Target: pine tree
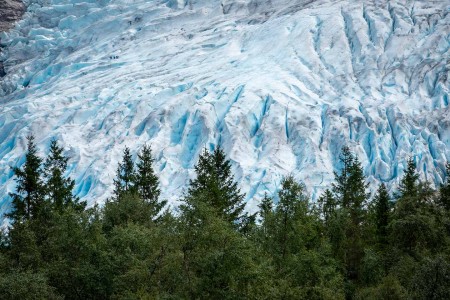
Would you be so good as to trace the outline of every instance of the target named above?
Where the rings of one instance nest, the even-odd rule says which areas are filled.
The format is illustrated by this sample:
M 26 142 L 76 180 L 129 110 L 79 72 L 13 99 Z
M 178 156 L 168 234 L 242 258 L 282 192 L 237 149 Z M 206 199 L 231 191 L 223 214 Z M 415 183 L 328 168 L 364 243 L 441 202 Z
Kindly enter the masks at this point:
M 332 193 L 329 189 L 326 189 L 324 193 L 319 197 L 318 201 L 320 213 L 326 224 L 330 219 L 335 213 L 337 208 L 337 203 Z
M 356 156 L 353 161 L 353 162 L 350 168 L 350 173 L 347 190 L 350 193 L 349 198 L 349 209 L 352 222 L 354 226 L 358 227 L 362 224 L 366 210 L 365 209 L 369 195 L 367 192 L 368 185 L 365 181 L 365 177 L 363 173 L 363 169 L 359 160 Z
M 420 251 L 429 246 L 436 245 L 438 238 L 436 230 L 437 228 L 435 221 L 435 216 L 433 215 L 429 199 L 432 194 L 428 184 L 419 182 L 419 176 L 416 170 L 414 161 L 411 157 L 408 161 L 408 166 L 406 171 L 401 180 L 399 188 L 398 199 L 396 202 L 390 225 L 391 231 L 391 238 L 392 244 L 397 246 L 397 248 L 413 256 L 417 256 Z
M 13 170 L 15 176 L 16 186 L 16 192 L 9 195 L 12 197 L 12 212 L 6 216 L 11 218 L 13 222 L 20 222 L 35 217 L 39 214 L 44 202 L 44 190 L 42 178 L 40 176 L 42 168 L 42 159 L 37 155 L 37 151 L 33 135 L 29 135 L 27 138 L 28 142 L 27 147 L 27 151 L 25 159 L 25 163 L 22 168 L 14 167 Z
M 351 173 L 351 169 L 353 165 L 355 158 L 353 154 L 347 146 L 344 146 L 340 155 L 339 158 L 341 165 L 342 165 L 340 174 L 334 172 L 335 179 L 336 183 L 333 183 L 332 188 L 336 200 L 338 200 L 338 203 L 341 207 L 348 208 L 351 202 L 350 197 L 351 197 L 351 193 L 348 189 Z
M 446 182 L 441 186 L 439 196 L 439 202 L 442 207 L 447 211 L 450 212 L 450 163 L 449 161 L 446 165 L 446 171 L 447 175 Z
M 343 147 L 342 152 L 340 156 L 340 160 L 342 167 L 340 174 L 335 173 L 336 182 L 333 185 L 334 198 L 343 210 L 341 216 L 340 222 L 344 222 L 338 226 L 344 228 L 345 235 L 344 239 L 337 239 L 341 244 L 334 247 L 342 249 L 342 253 L 347 272 L 347 277 L 351 280 L 357 279 L 363 253 L 363 241 L 362 237 L 363 231 L 363 222 L 366 213 L 365 206 L 367 201 L 368 195 L 366 191 L 367 187 L 361 164 L 358 159 L 347 147 Z M 331 237 L 332 241 L 335 238 Z
M 61 212 L 66 207 L 71 206 L 80 209 L 84 209 L 86 202 L 79 202 L 77 198 L 73 196 L 73 189 L 75 185 L 75 181 L 70 178 L 64 178 L 64 174 L 66 171 L 68 158 L 63 155 L 63 148 L 59 146 L 56 140 L 51 140 L 50 152 L 44 164 L 44 172 L 46 191 L 47 196 L 56 210 Z
M 231 172 L 231 165 L 230 161 L 226 159 L 224 151 L 219 147 L 211 153 L 205 150 L 203 154 L 200 155 L 199 160 L 195 168 L 197 176 L 195 180 L 191 180 L 189 186 L 185 201 L 189 203 L 189 199 L 194 198 L 199 198 L 204 199 L 208 202 L 207 204 L 214 208 L 216 212 L 227 221 L 238 225 L 242 223 L 247 216 L 241 216 L 245 205 L 244 200 L 245 195 L 241 194 L 237 184 L 234 180 L 234 177 Z
M 289 248 L 291 234 L 294 227 L 293 223 L 299 221 L 299 219 L 303 218 L 307 215 L 308 207 L 308 201 L 305 195 L 305 186 L 297 183 L 292 176 L 288 176 L 282 180 L 282 187 L 279 193 L 279 201 L 275 211 L 275 213 L 279 220 L 280 225 L 279 230 L 279 237 L 280 253 L 281 259 L 285 258 L 287 254 L 295 250 Z
M 128 147 L 125 147 L 123 154 L 122 162 L 118 166 L 116 175 L 116 179 L 114 181 L 115 190 L 114 191 L 115 198 L 118 199 L 125 193 L 130 193 L 132 194 L 137 192 L 137 187 L 135 186 L 136 180 L 136 174 L 130 150 Z
M 259 207 L 260 211 L 259 213 L 261 217 L 261 221 L 262 221 L 268 218 L 266 217 L 271 214 L 273 211 L 273 199 L 268 196 L 267 192 L 265 192 L 262 200 L 258 207 Z
M 407 197 L 413 197 L 417 196 L 419 190 L 418 183 L 419 175 L 417 174 L 415 160 L 411 157 L 410 157 L 407 162 L 407 167 L 406 171 L 401 180 L 399 188 L 400 193 L 400 197 L 404 198 Z
M 373 201 L 375 212 L 375 222 L 377 239 L 380 244 L 383 245 L 387 243 L 387 234 L 389 221 L 390 209 L 390 198 L 386 186 L 383 182 L 378 188 L 377 193 Z
M 313 212 L 308 200 L 304 185 L 295 181 L 291 175 L 282 180 L 282 187 L 278 194 L 279 202 L 273 211 L 267 209 L 261 227 L 262 236 L 259 241 L 273 268 L 272 275 L 275 279 L 277 292 L 267 298 L 284 299 L 326 299 L 325 293 L 333 294 L 333 299 L 342 299 L 341 278 L 335 267 L 335 263 L 328 251 L 329 247 L 325 239 L 323 239 L 319 228 L 321 222 L 317 214 Z
M 167 201 L 158 201 L 160 193 L 158 176 L 156 176 L 152 164 L 153 166 L 154 159 L 153 159 L 150 146 L 144 145 L 141 151 L 138 155 L 137 169 L 136 176 L 136 186 L 139 194 L 142 200 L 150 205 L 154 211 L 154 216 L 158 215 L 158 214 L 165 205 Z
M 268 231 L 271 226 L 273 219 L 273 200 L 272 198 L 268 196 L 267 192 L 265 192 L 264 196 L 259 205 L 259 212 L 260 218 L 259 220 L 261 224 L 260 229 L 261 234 L 260 239 L 260 243 L 264 243 L 267 242 L 269 233 Z

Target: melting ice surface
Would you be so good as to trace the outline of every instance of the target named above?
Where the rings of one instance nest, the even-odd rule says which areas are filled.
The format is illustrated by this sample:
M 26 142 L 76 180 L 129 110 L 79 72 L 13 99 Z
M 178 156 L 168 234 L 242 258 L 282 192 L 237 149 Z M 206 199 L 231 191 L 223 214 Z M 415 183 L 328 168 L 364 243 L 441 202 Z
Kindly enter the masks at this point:
M 235 174 L 248 198 L 247 210 L 254 211 L 264 191 L 275 193 L 283 176 L 289 174 L 306 183 L 313 198 L 332 182 L 340 148 L 346 143 L 358 154 L 370 183 L 399 181 L 409 154 L 414 157 L 423 177 L 438 185 L 444 178 L 444 164 L 450 157 L 449 63 L 450 35 L 450 6 L 448 1 L 386 1 L 190 0 L 28 0 L 28 11 L 10 32 L 2 34 L 2 56 L 7 74 L 0 82 L 0 211 L 10 208 L 8 193 L 14 189 L 10 165 L 20 165 L 24 162 L 25 135 L 34 132 L 41 151 L 45 153 L 52 138 L 56 137 L 65 145 L 70 161 L 69 175 L 76 179 L 76 194 L 91 204 L 104 201 L 110 194 L 117 163 L 126 144 L 135 152 L 146 142 L 152 146 L 164 196 L 174 204 L 193 174 L 193 167 L 200 152 L 220 144 L 232 160 Z

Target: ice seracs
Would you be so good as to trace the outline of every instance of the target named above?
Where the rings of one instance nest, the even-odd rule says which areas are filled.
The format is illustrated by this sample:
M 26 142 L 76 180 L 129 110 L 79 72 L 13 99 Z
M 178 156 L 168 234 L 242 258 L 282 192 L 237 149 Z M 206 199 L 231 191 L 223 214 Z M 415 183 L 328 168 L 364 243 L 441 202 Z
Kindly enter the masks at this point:
M 264 191 L 275 192 L 283 175 L 291 174 L 305 182 L 314 198 L 331 183 L 341 147 L 346 143 L 358 154 L 370 182 L 395 181 L 402 173 L 409 155 L 413 155 L 423 178 L 437 184 L 443 181 L 445 161 L 450 159 L 449 67 L 450 21 L 448 1 L 333 1 L 201 0 L 195 1 L 54 0 L 50 1 L 29 1 L 28 11 L 15 28 L 1 35 L 3 50 L 0 60 L 4 62 L 7 75 L 0 81 L 0 196 L 2 211 L 9 208 L 8 192 L 14 187 L 9 166 L 23 163 L 25 136 L 32 130 L 43 153 L 54 136 L 66 147 L 71 158 L 69 174 L 77 181 L 76 194 L 92 203 L 108 197 L 117 162 L 125 145 L 136 151 L 145 143 L 151 144 L 162 185 L 163 197 L 175 201 L 190 177 L 198 155 L 203 148 L 209 149 L 220 143 L 232 160 L 235 174 L 248 198 L 248 210 L 254 210 Z

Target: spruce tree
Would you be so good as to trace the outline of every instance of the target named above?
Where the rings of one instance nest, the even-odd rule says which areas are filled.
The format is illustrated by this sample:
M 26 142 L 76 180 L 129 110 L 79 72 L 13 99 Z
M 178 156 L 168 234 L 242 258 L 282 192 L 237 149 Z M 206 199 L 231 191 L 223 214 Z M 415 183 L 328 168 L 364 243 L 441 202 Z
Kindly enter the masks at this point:
M 368 196 L 366 183 L 361 164 L 358 159 L 347 147 L 343 147 L 340 157 L 340 161 L 342 166 L 340 174 L 335 173 L 336 183 L 333 184 L 334 197 L 343 209 L 340 222 L 344 222 L 340 226 L 344 227 L 345 236 L 345 240 L 338 239 L 341 245 L 337 245 L 337 249 L 342 247 L 342 253 L 347 272 L 347 278 L 351 280 L 357 280 L 363 252 L 363 239 L 362 239 L 364 220 L 366 212 L 365 207 Z M 335 238 L 331 237 L 332 241 Z
M 362 166 L 357 156 L 355 156 L 354 160 L 351 166 L 349 181 L 349 184 L 351 196 L 350 207 L 351 211 L 352 211 L 360 217 L 363 212 L 364 208 L 367 203 L 367 199 L 369 195 L 367 191 L 368 185 L 365 181 L 365 177 L 364 175 Z M 358 222 L 362 221 L 359 218 Z
M 416 165 L 414 160 L 411 156 L 407 162 L 407 168 L 401 180 L 399 188 L 400 194 L 400 198 L 413 197 L 417 196 L 419 189 L 418 182 L 419 176 L 416 170 Z
M 446 165 L 446 178 L 447 176 L 445 183 L 441 186 L 439 196 L 439 201 L 441 206 L 448 212 L 450 212 L 450 163 L 449 161 Z
M 260 217 L 259 221 L 261 225 L 259 228 L 260 230 L 259 242 L 264 245 L 267 242 L 269 233 L 268 229 L 272 226 L 273 216 L 274 211 L 273 210 L 273 200 L 272 198 L 268 196 L 267 192 L 265 192 L 264 196 L 259 205 L 259 213 Z
M 159 197 L 160 193 L 158 176 L 156 176 L 152 164 L 153 166 L 154 159 L 153 159 L 150 146 L 144 145 L 142 149 L 138 155 L 137 170 L 136 175 L 136 184 L 137 190 L 141 199 L 145 202 L 152 206 L 154 217 L 159 213 L 166 203 L 166 201 L 159 201 Z
M 326 189 L 324 193 L 319 197 L 318 201 L 320 213 L 326 223 L 332 218 L 336 211 L 337 207 L 337 203 L 332 193 L 329 189 Z
M 115 185 L 114 194 L 115 198 L 118 199 L 125 193 L 130 193 L 132 194 L 137 192 L 137 187 L 135 186 L 136 180 L 136 174 L 130 150 L 128 147 L 125 147 L 123 154 L 122 162 L 118 166 L 116 175 L 116 179 L 114 179 L 114 187 Z
M 291 231 L 295 228 L 295 223 L 301 221 L 306 217 L 308 209 L 308 200 L 305 194 L 305 189 L 304 185 L 297 183 L 291 175 L 282 180 L 282 187 L 278 194 L 279 194 L 279 201 L 275 211 L 279 226 L 278 231 L 278 236 L 279 252 L 278 254 L 282 260 L 290 253 L 295 252 L 295 243 L 292 243 L 292 234 L 299 234 Z
M 24 164 L 22 168 L 14 167 L 13 170 L 15 176 L 16 186 L 16 192 L 9 195 L 12 197 L 12 212 L 6 216 L 11 218 L 13 222 L 19 222 L 36 217 L 39 213 L 44 203 L 44 192 L 43 181 L 41 177 L 42 165 L 42 159 L 37 155 L 37 151 L 33 135 L 29 135 L 27 138 L 27 151 Z
M 217 214 L 223 217 L 226 221 L 241 225 L 248 216 L 242 216 L 243 210 L 245 205 L 244 200 L 245 195 L 240 193 L 237 182 L 234 181 L 234 177 L 231 172 L 231 163 L 226 157 L 224 152 L 219 146 L 211 153 L 205 150 L 200 156 L 195 169 L 197 177 L 190 182 L 185 201 L 189 203 L 191 198 L 201 198 L 208 202 L 207 204 L 214 208 Z
M 44 173 L 46 190 L 46 194 L 55 209 L 60 212 L 65 208 L 69 206 L 80 209 L 84 209 L 85 205 L 85 202 L 79 202 L 77 198 L 73 196 L 73 189 L 75 185 L 75 181 L 70 178 L 65 178 L 64 174 L 66 171 L 68 158 L 63 155 L 63 148 L 59 146 L 56 140 L 52 140 L 50 146 L 50 152 L 44 164 Z
M 430 246 L 438 244 L 439 237 L 436 231 L 437 227 L 431 204 L 429 200 L 431 192 L 428 184 L 419 182 L 419 176 L 416 170 L 414 161 L 411 157 L 408 161 L 408 167 L 401 180 L 399 188 L 398 199 L 395 204 L 395 208 L 390 225 L 391 231 L 391 238 L 393 245 L 412 256 L 418 256 L 423 249 Z
M 387 242 L 387 236 L 389 220 L 390 210 L 390 198 L 385 184 L 383 182 L 378 188 L 377 193 L 374 198 L 373 202 L 375 213 L 375 221 L 377 240 L 380 245 L 385 245 Z
M 355 158 L 353 154 L 350 150 L 348 146 L 344 146 L 340 155 L 339 160 L 341 164 L 341 170 L 340 174 L 334 172 L 335 179 L 336 183 L 333 183 L 332 188 L 333 192 L 338 203 L 341 207 L 348 208 L 350 204 L 351 193 L 349 189 L 348 190 L 351 173 L 351 169 L 353 165 Z
M 291 175 L 282 180 L 282 187 L 278 194 L 279 202 L 273 211 L 267 209 L 261 227 L 262 236 L 259 242 L 269 258 L 269 263 L 273 264 L 271 273 L 276 283 L 275 293 L 267 297 L 278 299 L 327 299 L 332 293 L 334 299 L 342 299 L 341 278 L 335 267 L 335 262 L 330 256 L 328 243 L 323 239 L 319 228 L 321 222 L 317 214 L 313 212 L 312 208 L 309 204 L 304 185 L 295 181 Z
M 265 192 L 262 200 L 258 207 L 259 207 L 260 211 L 259 213 L 261 217 L 261 221 L 265 220 L 273 211 L 273 199 L 268 196 L 267 192 Z

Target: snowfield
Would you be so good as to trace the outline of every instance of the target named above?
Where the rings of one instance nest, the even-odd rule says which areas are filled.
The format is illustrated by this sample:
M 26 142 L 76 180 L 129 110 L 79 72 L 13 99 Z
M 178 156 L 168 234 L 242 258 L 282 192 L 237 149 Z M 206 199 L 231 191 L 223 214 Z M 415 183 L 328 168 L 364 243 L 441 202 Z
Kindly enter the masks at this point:
M 241 0 L 28 0 L 28 11 L 12 30 L 1 35 L 2 56 L 7 75 L 0 79 L 0 212 L 10 208 L 8 193 L 15 189 L 10 166 L 23 164 L 27 133 L 34 132 L 40 150 L 45 153 L 52 137 L 64 144 L 70 159 L 69 175 L 77 181 L 76 194 L 90 204 L 104 201 L 111 193 L 116 167 L 125 146 L 129 146 L 135 154 L 145 142 L 152 146 L 164 196 L 173 206 L 192 175 L 197 158 L 203 148 L 212 149 L 220 143 L 232 160 L 236 176 L 247 195 L 249 212 L 255 210 L 264 192 L 276 193 L 282 176 L 289 174 L 306 183 L 313 198 L 332 183 L 340 149 L 346 143 L 358 154 L 370 183 L 399 181 L 409 155 L 413 155 L 423 178 L 439 185 L 444 180 L 444 163 L 450 159 L 450 110 L 449 105 L 450 73 L 450 4 L 447 0 L 433 1 L 362 1 Z

